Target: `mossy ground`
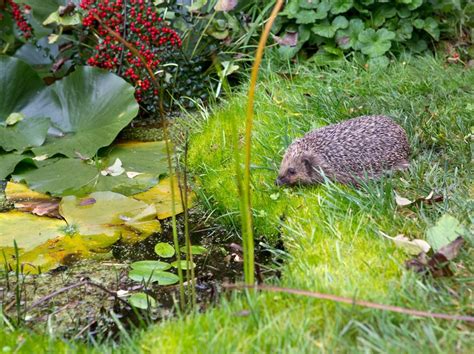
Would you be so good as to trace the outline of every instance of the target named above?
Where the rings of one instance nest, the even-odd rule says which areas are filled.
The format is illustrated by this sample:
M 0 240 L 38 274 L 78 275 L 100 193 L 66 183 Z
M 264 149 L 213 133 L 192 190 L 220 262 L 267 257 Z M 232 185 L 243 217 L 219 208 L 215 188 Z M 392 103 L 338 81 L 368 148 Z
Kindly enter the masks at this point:
M 470 146 L 474 112 L 474 71 L 460 66 L 447 66 L 431 57 L 393 64 L 386 71 L 370 72 L 349 62 L 331 70 L 304 65 L 288 70 L 264 70 L 258 89 L 253 145 L 252 176 L 254 222 L 257 237 L 275 245 L 281 237 L 287 254 L 278 285 L 333 294 L 423 310 L 456 314 L 472 314 L 473 261 L 471 244 L 466 246 L 456 260 L 454 277 L 442 279 L 425 279 L 404 269 L 406 254 L 381 236 L 380 231 L 392 236 L 403 234 L 413 238 L 425 238 L 425 231 L 443 214 L 450 213 L 468 226 L 472 217 L 471 151 Z M 474 346 L 472 327 L 465 323 L 427 319 L 351 306 L 286 294 L 261 293 L 257 295 L 234 294 L 213 310 L 161 323 L 125 341 L 120 351 L 173 352 L 400 352 L 406 353 L 467 352 Z M 389 176 L 378 182 L 372 182 L 358 190 L 330 183 L 321 186 L 290 189 L 277 188 L 273 183 L 284 150 L 293 139 L 314 128 L 364 114 L 385 114 L 391 116 L 407 130 L 412 150 L 412 165 L 409 171 Z M 241 147 L 246 98 L 245 91 L 237 94 L 226 104 L 210 113 L 204 121 L 200 118 L 188 123 L 194 125 L 189 154 L 190 169 L 196 178 L 196 188 L 203 204 L 214 211 L 219 220 L 230 227 L 238 226 L 238 205 L 232 147 L 232 124 L 236 123 Z M 412 199 L 433 193 L 443 196 L 443 201 L 432 205 L 423 204 L 402 208 L 396 206 L 394 192 Z M 112 351 L 111 347 L 101 346 L 99 351 Z

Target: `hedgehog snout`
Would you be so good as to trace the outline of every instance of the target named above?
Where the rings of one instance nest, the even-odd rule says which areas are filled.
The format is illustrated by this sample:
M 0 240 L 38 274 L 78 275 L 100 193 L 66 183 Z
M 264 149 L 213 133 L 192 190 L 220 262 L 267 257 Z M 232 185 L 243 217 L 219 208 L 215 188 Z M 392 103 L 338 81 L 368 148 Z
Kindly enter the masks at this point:
M 276 180 L 275 179 L 275 184 L 276 186 L 280 186 L 289 184 L 287 178 L 285 177 L 278 176 Z

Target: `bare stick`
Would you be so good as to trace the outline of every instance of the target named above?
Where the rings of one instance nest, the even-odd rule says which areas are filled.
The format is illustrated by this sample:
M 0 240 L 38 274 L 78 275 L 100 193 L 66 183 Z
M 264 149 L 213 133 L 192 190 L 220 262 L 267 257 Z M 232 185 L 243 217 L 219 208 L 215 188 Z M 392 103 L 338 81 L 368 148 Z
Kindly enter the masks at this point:
M 332 294 L 328 294 L 297 289 L 288 288 L 264 285 L 260 285 L 252 286 L 236 284 L 224 284 L 223 288 L 238 290 L 251 288 L 263 291 L 300 295 L 314 298 L 353 305 L 387 311 L 400 313 L 418 317 L 431 318 L 437 318 L 441 319 L 474 322 L 474 317 L 465 315 L 453 315 L 442 313 L 436 313 L 412 309 L 389 305 L 375 303 L 363 300 L 357 300 Z

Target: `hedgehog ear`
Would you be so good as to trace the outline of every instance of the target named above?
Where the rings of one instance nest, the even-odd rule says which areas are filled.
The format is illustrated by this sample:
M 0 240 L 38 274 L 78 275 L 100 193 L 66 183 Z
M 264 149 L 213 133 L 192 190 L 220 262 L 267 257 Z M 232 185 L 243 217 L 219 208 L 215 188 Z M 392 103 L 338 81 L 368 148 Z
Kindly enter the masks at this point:
M 313 171 L 314 171 L 313 166 L 313 158 L 310 156 L 305 154 L 305 155 L 302 156 L 302 161 L 307 171 L 308 175 L 312 175 Z

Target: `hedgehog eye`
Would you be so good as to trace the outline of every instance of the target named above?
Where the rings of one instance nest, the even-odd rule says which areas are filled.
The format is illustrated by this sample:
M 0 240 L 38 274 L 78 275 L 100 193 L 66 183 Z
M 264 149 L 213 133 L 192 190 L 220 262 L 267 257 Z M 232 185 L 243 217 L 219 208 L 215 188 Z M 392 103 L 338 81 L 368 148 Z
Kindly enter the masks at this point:
M 296 173 L 295 169 L 293 168 L 289 168 L 288 170 L 288 174 L 293 175 Z

